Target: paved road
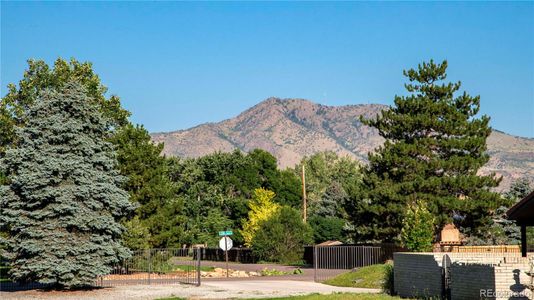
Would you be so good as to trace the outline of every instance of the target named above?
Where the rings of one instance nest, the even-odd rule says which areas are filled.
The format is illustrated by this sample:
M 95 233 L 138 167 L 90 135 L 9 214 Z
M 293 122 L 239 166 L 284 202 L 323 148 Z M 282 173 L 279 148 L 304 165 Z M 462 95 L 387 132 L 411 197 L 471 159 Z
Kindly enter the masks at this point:
M 111 299 L 115 300 L 122 299 L 154 299 L 173 296 L 194 299 L 217 299 L 278 297 L 294 295 L 301 295 L 313 293 L 328 294 L 336 292 L 369 293 L 378 293 L 380 290 L 372 289 L 366 289 L 335 287 L 313 282 L 286 280 L 218 280 L 220 281 L 205 282 L 199 287 L 188 285 L 142 285 L 122 286 L 110 288 L 105 288 L 87 291 L 63 292 L 24 291 L 16 292 L 0 292 L 0 299 L 44 299 L 48 300 L 52 299 L 71 300 L 78 299 L 82 300 L 97 299 Z

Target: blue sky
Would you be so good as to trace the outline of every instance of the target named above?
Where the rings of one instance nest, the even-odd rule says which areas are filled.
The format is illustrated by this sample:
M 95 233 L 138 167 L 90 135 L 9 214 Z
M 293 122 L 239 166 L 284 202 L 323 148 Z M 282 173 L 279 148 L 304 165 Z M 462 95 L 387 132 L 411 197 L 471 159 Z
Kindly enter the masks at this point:
M 394 95 L 404 93 L 402 71 L 430 58 L 449 61 L 449 80 L 462 80 L 463 86 L 469 93 L 481 95 L 482 112 L 491 116 L 493 128 L 517 135 L 534 137 L 534 2 L 507 3 L 415 2 L 410 3 L 390 2 L 371 3 L 363 2 L 251 2 L 247 3 L 195 2 L 1 2 L 1 94 L 5 95 L 7 82 L 16 82 L 21 78 L 28 58 L 39 58 L 51 63 L 58 57 L 92 61 L 96 71 L 112 93 L 120 96 L 124 106 L 132 112 L 132 121 L 143 124 L 151 131 L 167 131 L 186 128 L 208 121 L 217 121 L 234 116 L 243 110 L 271 96 L 304 98 L 327 105 L 370 103 L 392 104 Z

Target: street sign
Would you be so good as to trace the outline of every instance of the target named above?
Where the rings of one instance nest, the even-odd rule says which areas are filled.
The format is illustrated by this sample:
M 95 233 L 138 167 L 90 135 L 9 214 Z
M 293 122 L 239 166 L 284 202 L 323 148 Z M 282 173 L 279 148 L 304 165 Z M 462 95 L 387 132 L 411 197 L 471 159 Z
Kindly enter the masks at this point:
M 219 242 L 219 246 L 222 250 L 226 251 L 230 250 L 233 246 L 233 242 L 229 237 L 225 236 L 226 237 L 221 238 Z
M 230 250 L 233 246 L 233 242 L 231 238 L 227 235 L 231 235 L 233 233 L 230 231 L 223 231 L 222 233 L 225 233 L 223 237 L 220 239 L 219 243 L 219 247 L 225 252 L 226 268 L 226 275 L 227 279 L 229 277 L 228 258 L 228 250 Z M 220 233 L 219 231 L 219 235 L 221 235 L 221 231 Z M 225 234 L 228 233 L 230 234 Z
M 226 231 L 219 231 L 219 236 L 228 236 L 233 235 L 233 232 L 230 230 Z

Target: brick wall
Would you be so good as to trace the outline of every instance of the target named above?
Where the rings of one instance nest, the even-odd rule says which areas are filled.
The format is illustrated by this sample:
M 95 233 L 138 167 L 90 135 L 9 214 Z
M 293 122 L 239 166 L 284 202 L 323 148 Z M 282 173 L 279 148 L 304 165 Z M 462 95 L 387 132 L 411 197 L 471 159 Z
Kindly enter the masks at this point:
M 451 296 L 452 300 L 469 299 L 481 299 L 480 291 L 485 290 L 489 296 L 494 292 L 499 297 L 487 297 L 491 299 L 510 299 L 512 292 L 528 292 L 525 285 L 529 283 L 530 279 L 525 273 L 529 268 L 528 259 L 520 257 L 520 253 L 504 253 L 498 254 L 492 253 L 394 253 L 394 279 L 395 291 L 402 297 L 440 297 L 442 289 L 442 264 L 443 256 L 447 254 L 451 261 Z

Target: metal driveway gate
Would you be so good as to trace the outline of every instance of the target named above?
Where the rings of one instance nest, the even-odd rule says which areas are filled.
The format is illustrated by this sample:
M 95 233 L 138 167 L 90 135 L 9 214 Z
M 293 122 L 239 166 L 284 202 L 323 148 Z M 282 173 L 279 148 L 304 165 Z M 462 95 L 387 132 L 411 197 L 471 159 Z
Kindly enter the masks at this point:
M 110 274 L 102 276 L 97 279 L 96 285 L 101 286 L 110 286 L 134 284 L 174 284 L 183 283 L 187 284 L 200 285 L 200 249 L 181 249 L 162 248 L 156 249 L 137 250 L 133 252 L 131 257 L 113 266 L 113 268 Z
M 357 268 L 385 262 L 384 255 L 381 247 L 371 246 L 343 246 L 315 246 L 313 251 L 314 259 L 314 281 L 319 282 L 326 280 L 339 274 L 345 272 L 349 269 Z

